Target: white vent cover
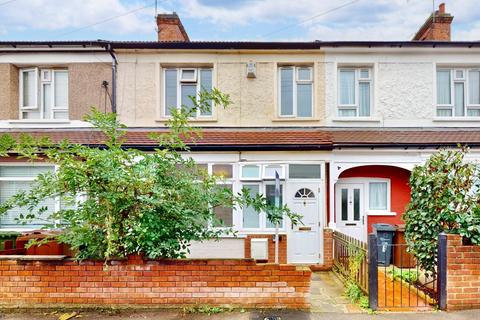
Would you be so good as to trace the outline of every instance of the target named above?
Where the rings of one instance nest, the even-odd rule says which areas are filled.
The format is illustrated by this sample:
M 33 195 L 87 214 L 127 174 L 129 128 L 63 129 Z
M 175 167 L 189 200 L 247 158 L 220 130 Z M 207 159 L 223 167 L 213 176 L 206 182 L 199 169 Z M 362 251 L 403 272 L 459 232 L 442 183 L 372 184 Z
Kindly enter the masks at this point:
M 256 78 L 256 63 L 251 61 L 247 63 L 247 78 Z
M 268 238 L 252 238 L 251 241 L 251 258 L 258 260 L 268 260 Z

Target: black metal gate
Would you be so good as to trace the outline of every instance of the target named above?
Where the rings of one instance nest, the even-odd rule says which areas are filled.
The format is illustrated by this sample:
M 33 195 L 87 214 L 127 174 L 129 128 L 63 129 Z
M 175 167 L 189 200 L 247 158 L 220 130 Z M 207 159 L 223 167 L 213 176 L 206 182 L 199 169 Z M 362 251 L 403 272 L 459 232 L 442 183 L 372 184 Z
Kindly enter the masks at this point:
M 374 310 L 383 309 L 393 310 L 398 309 L 409 309 L 414 310 L 439 308 L 444 310 L 446 301 L 446 237 L 443 233 L 439 236 L 438 257 L 438 263 L 436 273 L 428 273 L 421 269 L 416 262 L 414 257 L 408 253 L 406 244 L 400 244 L 378 243 L 376 234 L 370 234 L 368 240 L 368 263 L 369 270 L 368 285 L 370 308 Z

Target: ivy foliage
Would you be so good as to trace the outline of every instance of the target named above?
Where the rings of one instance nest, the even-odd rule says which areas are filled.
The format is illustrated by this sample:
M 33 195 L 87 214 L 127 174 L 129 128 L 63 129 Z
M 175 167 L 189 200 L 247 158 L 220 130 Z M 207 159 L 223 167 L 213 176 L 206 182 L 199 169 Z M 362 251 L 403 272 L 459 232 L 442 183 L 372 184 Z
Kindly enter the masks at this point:
M 432 155 L 424 165 L 415 166 L 410 178 L 411 194 L 411 199 L 403 218 L 406 223 L 405 235 L 409 249 L 415 256 L 420 266 L 430 273 L 434 273 L 437 261 L 438 237 L 441 232 L 459 234 L 469 241 L 474 244 L 480 244 L 480 166 L 476 163 L 465 161 L 465 156 L 469 149 L 459 150 L 442 150 Z
M 19 219 L 22 224 L 45 215 L 46 208 L 41 206 L 42 200 L 56 198 L 61 200 L 62 206 L 58 211 L 48 216 L 48 228 L 59 228 L 63 231 L 57 236 L 58 240 L 71 246 L 76 252 L 79 259 L 94 258 L 107 260 L 140 253 L 151 258 L 180 258 L 186 256 L 190 242 L 216 238 L 222 234 L 234 232 L 229 228 L 212 228 L 224 225 L 215 215 L 214 208 L 222 206 L 230 207 L 253 206 L 258 212 L 263 211 L 272 222 L 279 223 L 285 215 L 295 224 L 299 223 L 301 216 L 290 211 L 286 206 L 275 208 L 261 195 L 251 196 L 247 190 L 235 195 L 227 188 L 221 186 L 221 177 L 211 176 L 197 166 L 192 158 L 188 156 L 189 150 L 187 143 L 197 140 L 201 133 L 188 123 L 198 110 L 209 110 L 212 102 L 217 106 L 227 106 L 230 102 L 229 97 L 214 89 L 210 92 L 202 91 L 197 99 L 192 98 L 193 108 L 172 109 L 172 118 L 167 122 L 168 129 L 150 137 L 159 143 L 154 152 L 148 154 L 136 149 L 124 147 L 126 128 L 118 121 L 115 114 L 94 111 L 85 119 L 104 135 L 103 146 L 93 147 L 67 142 L 53 143 L 48 139 L 23 135 L 16 137 L 5 135 L 0 138 L 0 155 L 7 156 L 13 153 L 32 161 L 41 158 L 57 167 L 56 171 L 38 175 L 30 190 L 18 193 L 0 205 L 0 215 L 15 207 L 23 208 L 24 212 Z

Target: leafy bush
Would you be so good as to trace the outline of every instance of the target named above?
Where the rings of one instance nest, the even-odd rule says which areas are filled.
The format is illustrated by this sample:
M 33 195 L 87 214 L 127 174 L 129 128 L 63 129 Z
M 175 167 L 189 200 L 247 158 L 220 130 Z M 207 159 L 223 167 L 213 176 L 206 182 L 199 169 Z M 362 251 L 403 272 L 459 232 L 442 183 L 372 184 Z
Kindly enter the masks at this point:
M 437 253 L 438 237 L 441 232 L 460 234 L 474 244 L 480 244 L 479 203 L 480 180 L 479 175 L 479 165 L 475 163 L 464 161 L 465 155 L 468 150 L 464 149 L 459 151 L 449 150 L 443 150 L 432 155 L 424 165 L 415 166 L 410 179 L 411 193 L 411 200 L 403 217 L 406 223 L 405 237 L 410 250 L 415 256 L 420 266 L 429 273 L 435 272 Z
M 418 272 L 415 270 L 406 270 L 396 269 L 394 268 L 388 271 L 388 272 L 395 280 L 399 280 L 404 281 L 411 284 L 415 284 L 418 280 Z
M 23 224 L 45 212 L 46 208 L 38 206 L 45 199 L 57 198 L 62 199 L 62 208 L 48 217 L 48 228 L 63 228 L 64 232 L 57 237 L 61 242 L 69 244 L 77 253 L 79 259 L 91 258 L 110 259 L 135 254 L 143 254 L 151 258 L 172 258 L 185 257 L 191 241 L 215 238 L 233 230 L 210 227 L 222 225 L 222 221 L 216 218 L 214 208 L 221 206 L 230 207 L 248 205 L 259 211 L 264 211 L 273 223 L 280 221 L 285 214 L 294 224 L 298 223 L 300 216 L 291 212 L 286 206 L 278 208 L 268 204 L 264 196 L 258 195 L 252 198 L 246 190 L 237 195 L 219 185 L 219 180 L 198 168 L 193 160 L 188 157 L 188 148 L 185 141 L 194 141 L 201 133 L 189 125 L 188 120 L 199 110 L 209 109 L 212 100 L 216 106 L 229 105 L 228 97 L 215 89 L 211 92 L 201 92 L 199 100 L 192 99 L 195 106 L 190 109 L 172 109 L 172 118 L 168 121 L 169 131 L 151 137 L 158 142 L 158 149 L 148 154 L 136 149 L 126 149 L 123 145 L 126 132 L 114 114 L 105 114 L 94 111 L 85 119 L 105 135 L 104 147 L 92 147 L 64 142 L 54 144 L 46 138 L 37 139 L 23 134 L 18 141 L 7 134 L 0 138 L 0 155 L 7 156 L 15 152 L 32 161 L 43 156 L 48 163 L 57 165 L 57 171 L 39 175 L 30 190 L 18 193 L 0 205 L 0 214 L 14 207 L 23 207 L 26 213 L 20 217 Z M 77 195 L 84 199 L 77 200 Z

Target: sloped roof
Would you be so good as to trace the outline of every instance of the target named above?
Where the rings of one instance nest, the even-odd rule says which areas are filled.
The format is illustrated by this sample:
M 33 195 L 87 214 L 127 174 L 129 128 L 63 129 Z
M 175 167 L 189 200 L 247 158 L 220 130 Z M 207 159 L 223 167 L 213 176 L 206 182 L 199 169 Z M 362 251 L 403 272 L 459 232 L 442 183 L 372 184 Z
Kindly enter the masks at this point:
M 330 135 L 327 131 L 318 130 L 290 129 L 286 130 L 264 129 L 251 129 L 247 130 L 241 129 L 219 129 L 213 130 L 203 129 L 201 135 L 187 142 L 192 149 L 245 150 L 256 150 L 260 149 L 264 150 L 299 149 L 327 149 L 331 148 L 331 140 Z M 97 130 L 87 129 L 72 129 L 68 130 L 64 129 L 32 130 L 25 129 L 23 130 L 11 130 L 0 132 L 0 134 L 5 133 L 9 133 L 17 137 L 23 133 L 30 134 L 35 137 L 48 137 L 54 142 L 59 142 L 65 139 L 72 143 L 76 143 L 88 145 L 102 145 L 105 138 L 103 134 Z M 125 137 L 125 145 L 140 148 L 152 148 L 158 145 L 156 141 L 150 138 L 151 133 L 165 133 L 167 130 L 140 130 L 127 130 Z
M 421 147 L 436 146 L 455 146 L 458 144 L 474 146 L 480 146 L 480 128 L 467 128 L 457 129 L 450 128 L 446 129 L 432 129 L 428 130 L 422 129 L 403 129 L 399 130 L 391 129 L 346 130 L 335 130 L 331 132 L 333 147 L 393 147 L 398 146 L 402 147 L 415 146 Z

